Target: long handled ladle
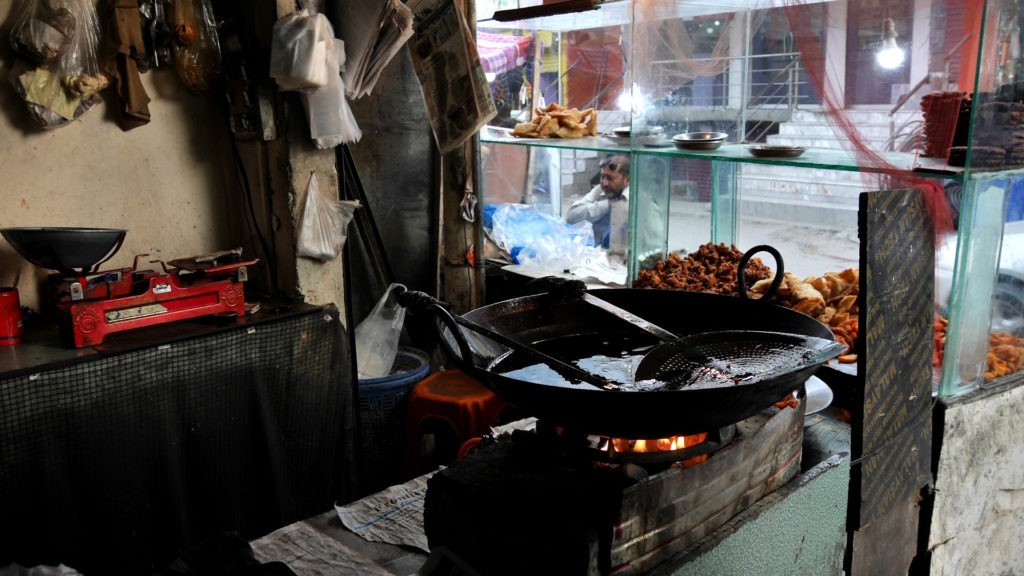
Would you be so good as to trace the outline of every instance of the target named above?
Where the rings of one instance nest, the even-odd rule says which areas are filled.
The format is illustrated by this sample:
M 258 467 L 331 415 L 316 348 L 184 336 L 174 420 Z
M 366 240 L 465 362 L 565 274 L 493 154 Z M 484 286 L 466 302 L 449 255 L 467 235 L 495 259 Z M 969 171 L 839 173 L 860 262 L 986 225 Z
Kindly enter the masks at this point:
M 593 295 L 587 291 L 585 283 L 579 280 L 573 280 L 552 276 L 535 279 L 528 284 L 528 288 L 547 292 L 558 297 L 569 299 L 579 298 L 590 304 L 619 318 L 649 333 L 664 342 L 676 339 L 677 335 L 612 303 Z

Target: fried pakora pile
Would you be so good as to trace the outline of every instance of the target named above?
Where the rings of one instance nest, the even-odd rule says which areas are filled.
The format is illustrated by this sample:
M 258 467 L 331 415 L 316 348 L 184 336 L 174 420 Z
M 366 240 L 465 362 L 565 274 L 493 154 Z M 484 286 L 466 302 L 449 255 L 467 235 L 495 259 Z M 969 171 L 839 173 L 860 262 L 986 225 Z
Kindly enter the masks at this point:
M 554 102 L 543 108 L 535 108 L 533 120 L 527 123 L 517 123 L 511 133 L 511 136 L 539 138 L 578 138 L 597 135 L 597 111 L 593 108 L 589 108 L 583 111 L 573 108 L 568 108 Z
M 987 355 L 984 379 L 987 382 L 1024 370 L 1024 338 L 1016 335 L 1004 332 L 998 332 L 989 334 L 989 347 Z M 948 327 L 948 319 L 941 317 L 937 317 L 934 323 L 934 334 L 933 367 L 941 367 L 944 359 L 944 352 Z
M 855 363 L 857 359 L 855 344 L 859 329 L 859 270 L 854 267 L 838 272 L 827 272 L 821 277 L 812 276 L 802 279 L 790 273 L 785 273 L 783 282 L 773 298 L 773 302 L 783 305 L 815 318 L 830 328 L 837 340 L 847 346 L 847 351 L 836 360 L 845 363 Z M 752 295 L 764 293 L 770 286 L 772 278 L 756 282 L 750 290 Z
M 652 288 L 693 291 L 730 295 L 738 295 L 738 264 L 744 253 L 734 245 L 707 243 L 685 257 L 675 253 L 670 253 L 667 259 L 657 262 L 650 270 L 641 270 L 631 285 L 635 288 Z M 748 284 L 772 276 L 772 271 L 758 258 L 751 258 L 747 264 L 746 277 Z

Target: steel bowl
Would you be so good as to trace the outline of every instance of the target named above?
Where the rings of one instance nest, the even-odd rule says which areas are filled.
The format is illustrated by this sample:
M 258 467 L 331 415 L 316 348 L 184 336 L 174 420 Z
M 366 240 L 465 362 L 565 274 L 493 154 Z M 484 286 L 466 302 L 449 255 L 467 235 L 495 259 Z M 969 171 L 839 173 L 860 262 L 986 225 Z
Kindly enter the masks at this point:
M 669 145 L 670 143 L 664 133 L 664 128 L 660 126 L 620 126 L 603 135 L 607 138 L 619 144 L 628 145 L 635 140 L 636 142 L 645 146 L 654 146 Z
M 120 248 L 127 231 L 119 229 L 57 227 L 39 227 L 37 228 L 8 228 L 0 229 L 0 233 L 15 250 L 28 261 L 38 266 L 71 275 L 94 272 L 99 265 L 114 255 Z
M 719 132 L 690 132 L 675 135 L 672 139 L 677 148 L 692 150 L 713 150 L 718 148 L 725 143 L 728 134 Z
M 808 148 L 803 146 L 781 145 L 754 145 L 749 147 L 750 153 L 756 157 L 768 157 L 791 158 L 800 156 Z

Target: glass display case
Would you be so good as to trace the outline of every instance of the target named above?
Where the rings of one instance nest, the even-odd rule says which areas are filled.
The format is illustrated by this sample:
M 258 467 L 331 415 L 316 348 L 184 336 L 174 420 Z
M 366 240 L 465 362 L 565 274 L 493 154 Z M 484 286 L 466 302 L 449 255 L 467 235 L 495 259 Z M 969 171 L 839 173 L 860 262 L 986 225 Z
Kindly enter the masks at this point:
M 522 204 L 557 220 L 596 184 L 601 162 L 612 154 L 629 154 L 628 236 L 620 285 L 632 285 L 640 274 L 671 253 L 687 254 L 707 242 L 732 244 L 742 250 L 762 243 L 775 246 L 785 257 L 785 271 L 802 278 L 859 267 L 862 243 L 858 235 L 858 198 L 872 190 L 921 189 L 926 200 L 920 218 L 932 221 L 935 232 L 935 391 L 944 396 L 959 394 L 1016 372 L 1016 357 L 1024 357 L 1024 344 L 1016 340 L 1024 331 L 1024 143 L 1024 90 L 1015 78 L 1020 66 L 1019 4 L 1011 1 L 905 0 L 836 1 L 815 3 L 665 0 L 597 2 L 594 9 L 558 15 L 557 3 L 537 6 L 546 16 L 516 20 L 517 10 L 477 0 L 479 47 L 500 114 L 481 134 L 485 205 Z M 516 137 L 513 131 L 552 104 L 597 114 L 597 129 L 579 138 Z M 721 142 L 684 142 L 683 134 L 723 133 Z

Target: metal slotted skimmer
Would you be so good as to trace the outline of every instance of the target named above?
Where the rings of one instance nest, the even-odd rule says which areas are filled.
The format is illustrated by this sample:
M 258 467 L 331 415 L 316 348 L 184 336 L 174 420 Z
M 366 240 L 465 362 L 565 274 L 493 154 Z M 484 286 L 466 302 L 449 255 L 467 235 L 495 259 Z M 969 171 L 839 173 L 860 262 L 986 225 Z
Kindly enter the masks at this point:
M 689 335 L 660 344 L 647 353 L 638 365 L 634 375 L 636 381 L 656 380 L 662 383 L 661 390 L 673 390 L 711 388 L 752 384 L 769 381 L 774 382 L 792 375 L 796 376 L 842 353 L 845 347 L 839 342 L 822 338 L 781 332 L 742 330 L 726 330 Z

